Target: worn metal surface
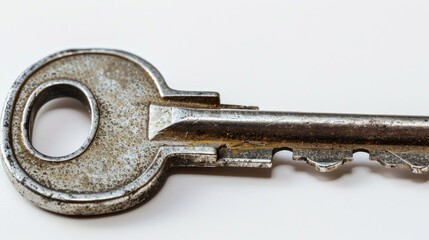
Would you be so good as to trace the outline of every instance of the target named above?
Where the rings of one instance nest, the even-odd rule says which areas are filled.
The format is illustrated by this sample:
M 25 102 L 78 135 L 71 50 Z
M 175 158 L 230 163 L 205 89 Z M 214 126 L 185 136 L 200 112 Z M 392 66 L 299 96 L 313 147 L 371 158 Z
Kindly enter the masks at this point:
M 370 153 L 371 158 L 386 166 L 407 168 L 418 174 L 429 170 L 429 117 L 419 117 L 263 112 L 253 107 L 220 104 L 218 93 L 178 91 L 169 88 L 158 71 L 146 61 L 134 55 L 121 51 L 101 49 L 85 49 L 59 52 L 40 61 L 24 72 L 13 85 L 3 110 L 2 119 L 2 142 L 1 149 L 6 172 L 21 194 L 39 207 L 59 213 L 73 215 L 90 215 L 114 212 L 129 208 L 145 200 L 159 185 L 170 167 L 250 167 L 265 168 L 270 167 L 274 153 L 285 149 L 293 151 L 293 159 L 305 161 L 319 171 L 328 172 L 336 169 L 352 159 L 353 152 L 365 151 Z M 34 119 L 41 106 L 51 99 L 64 96 L 73 97 L 83 102 L 91 113 L 91 132 L 82 147 L 72 154 L 61 157 L 51 157 L 38 152 L 31 144 L 31 133 Z

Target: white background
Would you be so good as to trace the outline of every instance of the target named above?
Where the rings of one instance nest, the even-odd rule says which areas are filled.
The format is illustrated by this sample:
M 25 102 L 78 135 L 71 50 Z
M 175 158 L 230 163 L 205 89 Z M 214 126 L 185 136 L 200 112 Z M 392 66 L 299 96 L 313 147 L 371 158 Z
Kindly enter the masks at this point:
M 68 48 L 106 47 L 127 50 L 147 59 L 159 69 L 171 87 L 189 90 L 211 90 L 220 92 L 223 103 L 256 105 L 266 110 L 429 115 L 428 101 L 429 73 L 429 2 L 425 0 L 297 1 L 290 0 L 268 1 L 189 1 L 38 1 L 26 2 L 1 0 L 0 8 L 0 99 L 4 99 L 15 78 L 27 67 L 48 54 Z M 49 213 L 29 204 L 16 192 L 4 173 L 0 173 L 0 229 L 2 239 L 140 239 L 310 239 L 428 239 L 429 199 L 429 175 L 414 175 L 405 170 L 389 170 L 362 157 L 330 174 L 319 174 L 304 163 L 292 161 L 286 153 L 275 158 L 277 165 L 271 170 L 216 169 L 174 171 L 156 197 L 136 209 L 117 215 L 95 218 L 69 218 Z M 87 118 L 72 102 L 65 102 L 69 109 L 62 110 L 51 106 L 41 118 L 36 138 L 41 149 L 58 154 L 74 150 L 76 142 L 86 130 Z M 55 133 L 68 133 L 68 139 L 52 140 Z

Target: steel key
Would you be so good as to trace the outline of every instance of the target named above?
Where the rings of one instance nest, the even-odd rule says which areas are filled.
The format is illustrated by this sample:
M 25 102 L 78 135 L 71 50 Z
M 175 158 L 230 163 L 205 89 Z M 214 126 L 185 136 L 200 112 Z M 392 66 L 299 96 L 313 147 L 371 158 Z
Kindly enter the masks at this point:
M 8 96 L 2 115 L 2 139 L 1 150 L 5 169 L 12 182 L 23 196 L 36 205 L 47 210 L 68 215 L 94 215 L 121 211 L 142 202 L 155 192 L 167 175 L 168 170 L 173 167 L 240 167 L 271 168 L 274 154 L 285 149 L 292 151 L 294 160 L 303 160 L 320 172 L 329 172 L 352 160 L 353 154 L 358 151 L 369 152 L 371 160 L 375 160 L 387 167 L 407 168 L 416 173 L 427 172 L 429 167 L 429 117 L 415 116 L 390 116 L 259 111 L 256 107 L 251 107 L 221 104 L 217 93 L 207 92 L 177 91 L 169 88 L 160 74 L 149 62 L 124 51 L 101 49 L 80 49 L 59 52 L 43 59 L 26 70 L 15 82 Z M 38 111 L 46 102 L 59 97 L 72 97 L 78 99 L 87 107 L 91 117 L 91 129 L 88 137 L 80 149 L 68 155 L 59 157 L 47 156 L 33 147 L 31 139 L 34 122 Z

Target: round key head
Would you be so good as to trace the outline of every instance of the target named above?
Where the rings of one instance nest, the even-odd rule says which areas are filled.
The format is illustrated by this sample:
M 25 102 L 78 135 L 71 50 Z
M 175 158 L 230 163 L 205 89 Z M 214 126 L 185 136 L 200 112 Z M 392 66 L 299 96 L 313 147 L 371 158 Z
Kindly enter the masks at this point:
M 1 147 L 4 165 L 9 177 L 22 195 L 36 205 L 45 209 L 59 213 L 74 215 L 86 215 L 101 214 L 119 211 L 133 206 L 147 198 L 159 185 L 172 159 L 195 160 L 203 161 L 216 156 L 215 150 L 209 147 L 189 147 L 176 142 L 160 141 L 151 141 L 148 137 L 148 127 L 150 104 L 194 106 L 215 106 L 219 101 L 217 93 L 174 91 L 168 87 L 157 70 L 146 61 L 134 55 L 120 51 L 100 49 L 63 51 L 48 57 L 35 64 L 23 73 L 14 84 L 8 96 L 2 115 L 2 125 L 3 141 Z M 57 97 L 70 97 L 78 99 L 87 107 L 91 117 L 90 133 L 80 149 L 66 156 L 56 157 L 44 155 L 34 148 L 31 141 L 34 120 L 39 109 L 47 102 Z

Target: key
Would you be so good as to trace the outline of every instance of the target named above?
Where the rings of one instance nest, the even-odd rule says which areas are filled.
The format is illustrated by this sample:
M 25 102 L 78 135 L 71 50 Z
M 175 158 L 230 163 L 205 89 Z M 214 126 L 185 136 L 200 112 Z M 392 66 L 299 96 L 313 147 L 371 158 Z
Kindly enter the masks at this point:
M 258 111 L 257 107 L 251 107 L 221 104 L 217 93 L 207 92 L 177 91 L 169 88 L 159 72 L 148 62 L 127 52 L 103 49 L 79 49 L 59 52 L 41 60 L 26 70 L 16 81 L 9 92 L 2 116 L 2 140 L 1 149 L 4 167 L 8 176 L 21 195 L 37 206 L 47 210 L 66 215 L 93 215 L 117 212 L 135 206 L 154 194 L 166 177 L 169 169 L 176 167 L 238 167 L 271 168 L 274 154 L 285 149 L 293 152 L 293 160 L 305 161 L 317 171 L 330 172 L 352 160 L 353 152 L 367 151 L 372 159 L 389 168 L 406 168 L 415 173 L 428 172 L 429 117 L 415 116 L 389 116 Z M 69 155 L 58 157 L 47 156 L 33 147 L 31 137 L 37 112 L 46 102 L 59 97 L 74 97 L 87 107 L 91 117 L 91 130 L 82 147 Z

